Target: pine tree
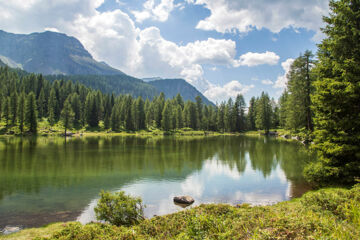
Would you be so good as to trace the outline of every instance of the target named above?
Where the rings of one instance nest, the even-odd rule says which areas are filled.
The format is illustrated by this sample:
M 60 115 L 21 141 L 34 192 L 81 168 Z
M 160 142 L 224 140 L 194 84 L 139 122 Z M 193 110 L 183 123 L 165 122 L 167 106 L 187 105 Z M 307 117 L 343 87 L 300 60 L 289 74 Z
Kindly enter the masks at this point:
M 319 62 L 316 67 L 317 78 L 314 84 L 316 89 L 312 99 L 314 106 L 315 117 L 314 120 L 316 128 L 315 135 L 315 147 L 319 155 L 319 161 L 308 166 L 305 172 L 308 180 L 317 183 L 331 182 L 340 183 L 355 183 L 355 177 L 360 177 L 360 115 L 360 43 L 359 39 L 360 27 L 360 2 L 352 0 L 342 0 L 338 1 L 330 1 L 330 16 L 323 19 L 327 25 L 323 30 L 327 37 L 322 42 L 319 46 L 318 57 Z
M 179 129 L 183 128 L 183 116 L 182 109 L 181 105 L 177 105 L 176 110 L 175 116 L 176 120 L 176 128 Z
M 261 129 L 265 130 L 265 134 L 269 134 L 268 133 L 271 127 L 271 121 L 272 111 L 270 99 L 267 93 L 262 92 L 261 96 L 257 102 L 256 111 L 257 115 L 256 116 L 256 121 L 255 121 L 257 129 Z
M 17 118 L 17 110 L 18 98 L 17 100 L 18 96 L 16 91 L 12 93 L 10 97 L 10 114 L 11 124 L 14 126 L 16 124 Z
M 17 112 L 19 128 L 21 133 L 23 133 L 24 129 L 25 117 L 25 111 L 26 97 L 24 92 L 23 92 L 19 95 L 18 100 L 17 108 L 18 106 Z
M 45 115 L 45 111 L 46 113 L 45 108 L 46 110 L 45 105 L 46 103 L 44 90 L 45 89 L 41 88 L 38 99 L 37 103 L 38 107 L 38 115 L 39 119 L 43 118 L 46 114 Z
M 250 100 L 248 114 L 248 129 L 251 130 L 255 130 L 256 128 L 255 119 L 256 121 L 256 98 L 254 97 L 253 96 Z
M 162 128 L 164 131 L 168 131 L 172 129 L 171 118 L 171 110 L 172 112 L 171 106 L 169 101 L 166 101 L 165 104 L 162 114 L 162 118 L 161 123 Z
M 58 102 L 56 95 L 56 92 L 54 88 L 52 88 L 50 92 L 49 102 L 48 103 L 48 116 L 50 125 L 54 125 L 57 121 L 57 112 L 59 107 Z
M 71 103 L 71 97 L 69 97 L 65 100 L 63 108 L 61 112 L 61 118 L 64 128 L 64 136 L 67 136 L 67 130 L 73 126 L 74 118 L 75 115 L 72 108 Z
M 25 124 L 28 126 L 29 130 L 30 133 L 35 134 L 37 133 L 37 108 L 35 94 L 32 92 L 30 92 L 27 97 L 26 99 L 25 114 Z
M 7 129 L 9 127 L 11 115 L 10 110 L 10 97 L 4 97 L 3 103 L 2 106 L 3 104 L 3 109 L 2 111 L 3 117 L 5 121 Z
M 287 121 L 289 128 L 295 129 L 300 129 L 304 127 L 311 132 L 313 129 L 313 124 L 311 106 L 310 96 L 313 91 L 313 77 L 311 73 L 311 66 L 313 63 L 312 59 L 313 55 L 310 51 L 306 51 L 304 55 L 300 55 L 292 64 L 289 72 L 287 76 L 288 80 L 287 87 L 289 93 L 289 97 L 288 101 L 291 108 L 288 108 L 287 115 Z

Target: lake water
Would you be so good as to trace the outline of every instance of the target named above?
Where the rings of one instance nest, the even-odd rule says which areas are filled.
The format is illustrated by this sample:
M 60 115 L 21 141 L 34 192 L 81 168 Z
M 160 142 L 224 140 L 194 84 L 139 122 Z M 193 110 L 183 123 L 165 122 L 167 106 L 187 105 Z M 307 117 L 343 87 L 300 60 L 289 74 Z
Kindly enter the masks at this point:
M 0 138 L 0 230 L 6 226 L 34 227 L 57 221 L 79 220 L 84 223 L 95 220 L 93 209 L 101 190 L 117 191 L 123 190 L 132 195 L 141 197 L 146 205 L 145 213 L 146 217 L 165 214 L 181 210 L 182 208 L 173 204 L 172 198 L 177 195 L 191 195 L 195 200 L 194 206 L 203 203 L 224 203 L 237 204 L 241 203 L 262 204 L 271 204 L 300 196 L 309 189 L 301 175 L 305 161 L 312 157 L 306 153 L 305 147 L 298 143 L 279 141 L 274 138 L 239 136 L 217 136 L 215 137 L 151 137 L 147 138 L 135 137 L 87 137 L 66 139 L 57 137 L 19 138 Z

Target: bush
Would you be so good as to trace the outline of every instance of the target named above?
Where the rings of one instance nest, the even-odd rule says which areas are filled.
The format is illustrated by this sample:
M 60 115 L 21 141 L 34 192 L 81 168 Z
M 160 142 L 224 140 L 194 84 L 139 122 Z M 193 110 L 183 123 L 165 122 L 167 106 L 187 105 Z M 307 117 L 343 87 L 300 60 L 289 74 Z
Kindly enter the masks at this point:
M 100 198 L 97 205 L 94 209 L 98 220 L 103 220 L 117 226 L 123 225 L 128 226 L 140 223 L 144 219 L 143 212 L 144 207 L 140 198 L 135 198 L 125 194 L 126 193 L 122 191 L 115 193 L 106 192 L 102 191 L 100 194 Z

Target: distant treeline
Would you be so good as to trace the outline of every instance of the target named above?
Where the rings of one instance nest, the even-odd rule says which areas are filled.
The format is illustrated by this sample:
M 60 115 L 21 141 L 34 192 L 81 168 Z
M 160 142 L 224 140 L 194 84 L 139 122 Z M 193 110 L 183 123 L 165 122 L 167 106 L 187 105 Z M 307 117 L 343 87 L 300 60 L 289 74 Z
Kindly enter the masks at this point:
M 260 98 L 253 98 L 250 104 L 248 114 L 246 114 L 246 105 L 242 95 L 238 95 L 235 100 L 231 99 L 216 106 L 203 104 L 201 97 L 196 97 L 196 102 L 184 101 L 179 94 L 172 99 L 166 100 L 163 93 L 151 99 L 135 98 L 130 95 L 103 94 L 100 90 L 95 91 L 82 84 L 63 80 L 48 81 L 41 75 L 30 74 L 19 77 L 17 73 L 8 68 L 0 68 L 0 83 L 2 87 L 0 93 L 1 117 L 7 129 L 18 125 L 21 132 L 28 131 L 36 134 L 38 120 L 47 119 L 51 126 L 61 121 L 65 129 L 86 127 L 97 128 L 102 120 L 104 130 L 123 131 L 134 131 L 151 128 L 158 128 L 167 131 L 184 128 L 190 128 L 196 130 L 228 132 L 241 132 L 247 130 L 264 129 L 268 130 L 272 127 L 276 127 L 279 123 L 278 107 L 274 100 L 270 100 L 269 96 L 263 92 Z

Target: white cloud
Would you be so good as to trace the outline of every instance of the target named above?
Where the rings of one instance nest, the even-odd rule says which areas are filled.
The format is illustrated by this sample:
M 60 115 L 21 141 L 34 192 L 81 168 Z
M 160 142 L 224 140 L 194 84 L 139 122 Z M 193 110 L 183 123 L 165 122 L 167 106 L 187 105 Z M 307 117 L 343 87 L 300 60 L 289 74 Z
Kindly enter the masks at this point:
M 281 65 L 284 71 L 284 75 L 279 75 L 274 85 L 274 88 L 285 88 L 288 80 L 287 77 L 287 75 L 293 62 L 294 62 L 294 59 L 290 58 L 285 61 L 281 63 Z
M 202 5 L 211 11 L 210 16 L 200 21 L 197 25 L 197 29 L 210 30 L 214 30 L 222 33 L 239 31 L 237 32 L 245 33 L 255 29 L 259 30 L 264 28 L 268 29 L 272 32 L 277 33 L 283 29 L 291 27 L 295 29 L 304 28 L 308 30 L 312 30 L 318 33 L 321 26 L 323 27 L 322 16 L 328 14 L 328 0 L 306 1 L 308 0 L 271 0 L 273 1 L 263 0 L 250 1 L 242 0 L 187 0 L 188 3 Z
M 222 87 L 208 82 L 204 77 L 203 64 L 207 64 L 214 68 L 219 65 L 231 67 L 248 66 L 256 66 L 262 64 L 276 64 L 280 58 L 273 52 L 256 53 L 250 52 L 242 55 L 236 60 L 236 42 L 230 39 L 218 39 L 210 38 L 206 40 L 190 42 L 185 45 L 180 45 L 162 38 L 159 28 L 151 27 L 142 30 L 136 27 L 132 19 L 125 13 L 119 9 L 105 12 L 100 12 L 96 10 L 105 0 L 91 0 L 84 2 L 80 0 L 60 0 L 56 1 L 36 0 L 27 1 L 22 5 L 23 1 L 17 0 L 14 1 L 0 1 L 0 28 L 7 31 L 25 33 L 48 30 L 63 32 L 79 39 L 86 49 L 99 61 L 105 61 L 109 64 L 133 76 L 140 77 L 158 76 L 164 78 L 170 78 L 180 77 L 185 79 L 214 101 L 223 100 L 238 93 L 245 93 L 255 86 L 251 85 L 243 85 L 236 81 L 231 82 Z M 182 7 L 178 4 L 174 5 L 173 1 L 162 0 L 157 6 L 153 1 L 147 1 L 144 8 L 149 10 L 150 17 L 165 20 L 173 8 Z
M 260 82 L 265 85 L 273 85 L 274 84 L 271 80 L 267 79 L 263 80 Z
M 234 66 L 246 66 L 250 67 L 264 64 L 275 65 L 279 62 L 277 61 L 281 58 L 278 55 L 273 52 L 266 51 L 265 53 L 257 53 L 249 52 L 240 56 L 239 60 L 235 62 Z
M 150 19 L 162 22 L 168 21 L 167 20 L 171 11 L 176 7 L 174 4 L 174 0 L 161 0 L 161 2 L 157 5 L 155 5 L 155 1 L 153 0 L 147 0 L 143 5 L 144 10 L 140 11 L 132 11 L 132 13 L 135 17 L 137 22 L 142 22 L 147 19 Z
M 249 85 L 244 85 L 237 81 L 234 80 L 230 82 L 221 87 L 222 86 L 211 84 L 208 89 L 204 93 L 205 96 L 215 102 L 220 102 L 226 100 L 231 97 L 231 98 L 235 98 L 238 94 L 245 94 L 253 88 L 255 87 L 253 84 Z

